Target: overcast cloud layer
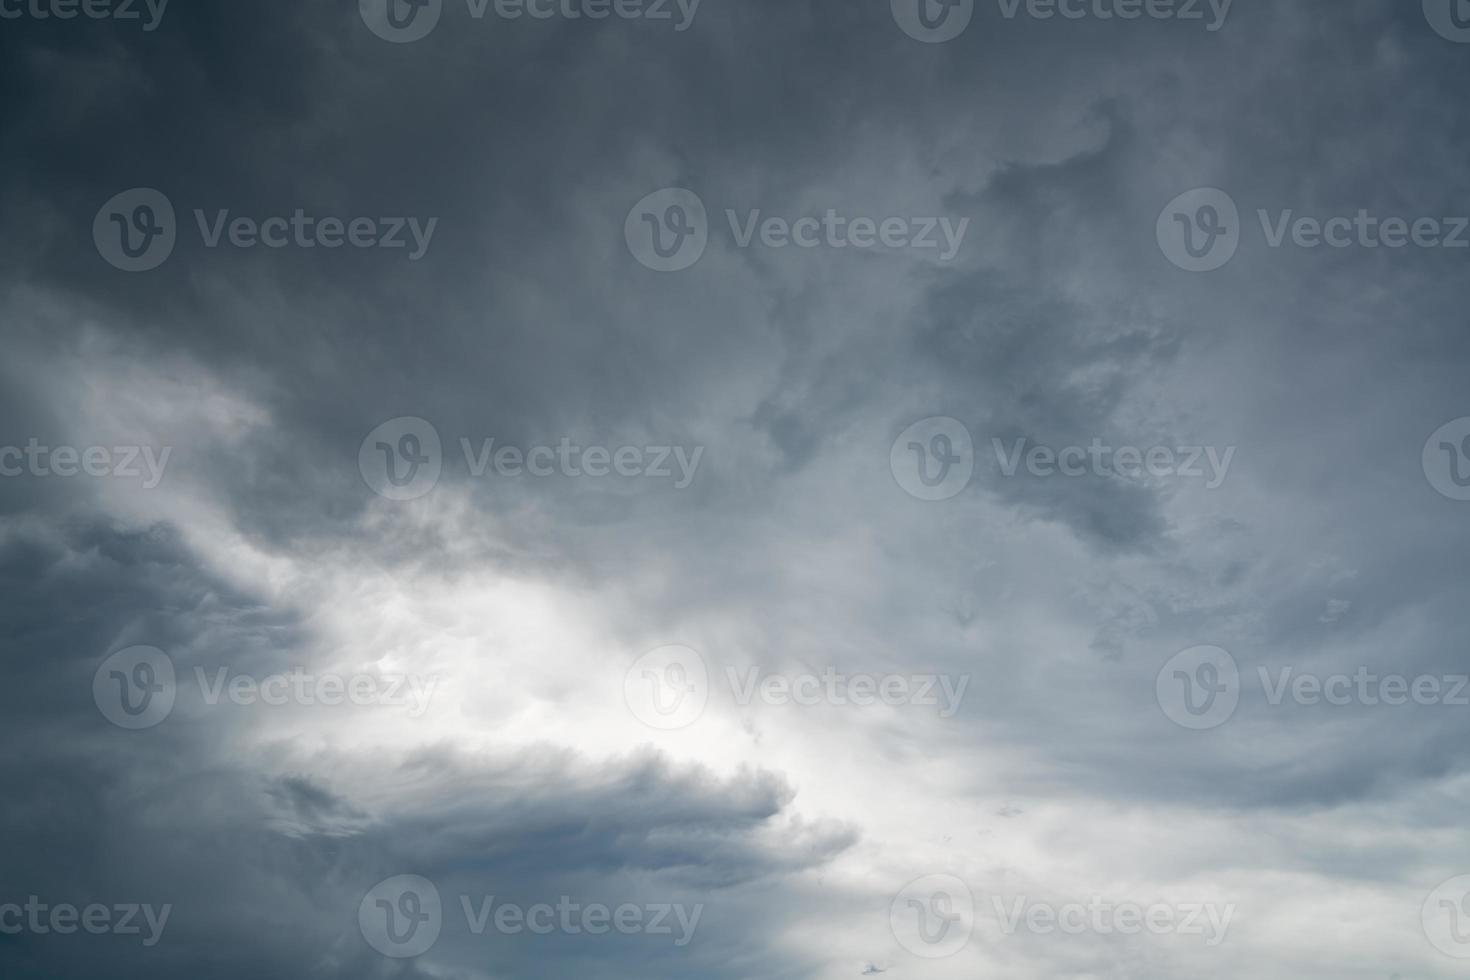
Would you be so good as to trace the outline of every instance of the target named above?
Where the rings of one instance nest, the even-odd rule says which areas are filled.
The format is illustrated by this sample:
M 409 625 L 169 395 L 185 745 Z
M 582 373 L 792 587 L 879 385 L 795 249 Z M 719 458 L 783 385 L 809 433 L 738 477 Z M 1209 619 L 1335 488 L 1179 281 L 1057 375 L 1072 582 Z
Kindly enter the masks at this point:
M 334 0 L 314 3 L 0 0 L 0 657 L 0 976 L 8 978 L 425 978 L 1078 980 L 1451 978 L 1470 967 L 1470 385 L 1470 1 L 1450 0 Z

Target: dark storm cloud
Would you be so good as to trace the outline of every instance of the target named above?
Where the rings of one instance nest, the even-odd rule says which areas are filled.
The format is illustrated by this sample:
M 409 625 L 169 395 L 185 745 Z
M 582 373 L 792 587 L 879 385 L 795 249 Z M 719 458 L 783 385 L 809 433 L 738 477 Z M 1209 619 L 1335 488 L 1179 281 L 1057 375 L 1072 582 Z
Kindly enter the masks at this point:
M 336 779 L 366 788 L 387 778 L 413 788 L 410 799 L 389 804 L 354 799 L 309 778 L 256 773 L 230 744 L 241 732 L 228 713 L 183 706 L 157 729 L 132 733 L 110 726 L 91 701 L 91 673 L 111 649 L 142 641 L 174 651 L 181 679 L 193 665 L 190 652 L 246 670 L 288 669 L 304 639 L 284 616 L 210 578 L 165 527 L 134 533 L 88 524 L 61 540 L 12 535 L 0 553 L 0 574 L 7 583 L 5 716 L 10 733 L 27 732 L 29 750 L 13 742 L 0 774 L 27 793 L 8 796 L 2 812 L 8 838 L 26 846 L 8 849 L 0 873 L 7 901 L 148 903 L 173 906 L 160 944 L 146 949 L 122 936 L 6 935 L 7 976 L 87 976 L 157 976 L 208 968 L 216 976 L 397 976 L 363 945 L 355 925 L 356 904 L 377 879 L 410 867 L 471 894 L 516 892 L 536 901 L 570 892 L 615 904 L 648 893 L 722 908 L 705 923 L 710 941 L 690 953 L 710 971 L 767 914 L 742 888 L 825 861 L 852 843 L 852 831 L 833 825 L 765 832 L 790 804 L 793 793 L 775 775 L 753 773 L 730 784 L 693 769 L 674 770 L 654 755 L 591 766 L 565 751 L 532 751 L 519 760 L 489 765 L 444 751 L 404 758 L 398 769 L 335 767 Z M 625 953 L 653 975 L 684 975 L 690 961 L 634 947 Z M 465 954 L 472 963 L 532 961 L 546 949 L 504 944 Z M 609 955 L 606 942 L 565 955 Z
M 0 936 L 6 977 L 823 976 L 885 970 L 887 899 L 926 860 L 1006 866 L 953 811 L 1015 794 L 1042 831 L 1017 852 L 1070 854 L 1099 809 L 1139 807 L 1162 842 L 1193 811 L 1257 826 L 1310 813 L 1337 851 L 1301 854 L 1295 868 L 1384 889 L 1447 877 L 1455 799 L 1468 717 L 1445 707 L 1315 709 L 1265 704 L 1257 669 L 1463 674 L 1465 513 L 1426 485 L 1418 456 L 1428 434 L 1466 409 L 1463 252 L 1269 248 L 1255 213 L 1444 215 L 1466 212 L 1470 52 L 1427 29 L 1417 2 L 1237 3 L 1219 33 L 1177 22 L 1009 21 L 983 2 L 968 33 L 944 45 L 920 45 L 896 29 L 886 1 L 704 2 L 687 32 L 639 21 L 470 21 L 457 3 L 431 38 L 400 46 L 373 37 L 351 3 L 176 3 L 155 32 L 100 22 L 0 21 L 0 332 L 5 336 L 0 444 L 114 445 L 119 431 L 175 451 L 160 492 L 82 480 L 0 479 L 3 690 L 0 900 L 173 902 L 168 941 L 146 951 L 124 937 Z M 752 710 L 726 748 L 808 754 L 808 778 L 540 743 L 485 752 L 445 734 L 406 748 L 370 720 L 328 747 L 279 722 L 182 703 L 166 724 L 142 733 L 113 728 L 91 702 L 91 676 L 107 653 L 137 643 L 165 648 L 180 667 L 270 673 L 330 658 L 329 600 L 265 588 L 282 564 L 295 588 L 346 569 L 400 581 L 433 642 L 458 642 L 475 610 L 432 605 L 478 574 L 525 576 L 598 601 L 561 604 L 529 637 L 581 618 L 611 650 L 669 634 L 702 636 L 710 663 L 974 673 L 971 695 L 949 727 L 882 715 L 833 751 L 822 715 L 801 735 Z M 367 889 L 398 873 L 429 876 L 457 914 L 459 896 L 705 903 L 698 940 L 683 951 L 639 937 L 475 937 L 455 923 L 420 965 L 385 960 L 366 945 L 355 916 Z M 641 267 L 621 240 L 627 209 L 650 191 L 677 184 L 697 191 L 721 232 L 726 212 L 964 215 L 971 230 L 953 263 L 894 254 L 743 250 L 719 233 L 693 269 L 665 276 Z M 506 444 L 701 445 L 706 455 L 692 487 L 472 478 L 458 440 Z M 1239 446 L 1224 485 L 1002 475 L 991 442 L 1086 446 L 1094 436 L 1118 444 Z M 193 210 L 263 219 L 301 208 L 318 215 L 439 219 L 422 258 L 384 249 L 202 248 Z M 956 500 L 925 506 L 902 495 L 886 465 L 892 437 L 924 414 L 960 418 L 976 437 L 976 478 Z M 1238 715 L 1216 732 L 1182 732 L 1155 703 L 1154 675 L 1177 650 L 1210 642 L 1230 649 L 1246 677 Z M 393 508 L 367 490 L 355 455 L 375 425 L 409 414 L 431 420 L 444 441 L 445 477 L 424 503 Z M 1222 187 L 1240 204 L 1243 243 L 1229 266 L 1208 275 L 1185 274 L 1160 255 L 1153 222 L 1171 197 L 1202 185 Z M 180 246 L 160 269 L 134 276 L 105 264 L 90 239 L 98 207 L 136 185 L 162 189 L 180 216 Z M 1004 976 L 1222 974 L 1218 960 L 1140 963 L 1121 950 L 1010 950 Z M 571 659 L 537 690 L 485 642 L 515 625 L 487 620 L 465 660 L 502 669 L 495 684 L 573 730 Z M 1271 856 L 1221 844 L 1182 876 L 1259 879 Z M 822 819 L 800 806 L 817 776 L 852 765 L 863 784 Z M 1367 834 L 1412 823 L 1426 839 L 1365 848 Z M 855 855 L 884 872 L 810 880 Z M 400 603 L 361 603 L 381 616 L 386 657 Z M 1037 813 L 1074 806 L 1065 834 Z

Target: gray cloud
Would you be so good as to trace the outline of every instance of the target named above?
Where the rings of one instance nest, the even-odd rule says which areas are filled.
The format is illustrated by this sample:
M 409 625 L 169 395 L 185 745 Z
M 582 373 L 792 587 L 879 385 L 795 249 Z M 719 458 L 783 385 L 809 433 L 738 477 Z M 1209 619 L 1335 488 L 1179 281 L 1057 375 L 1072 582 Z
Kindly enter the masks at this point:
M 432 36 L 408 45 L 379 40 L 350 4 L 171 5 L 156 32 L 107 21 L 5 20 L 0 31 L 0 336 L 0 446 L 170 447 L 159 486 L 124 477 L 0 476 L 3 698 L 0 901 L 173 903 L 166 940 L 149 949 L 125 935 L 0 934 L 4 976 L 628 977 L 1061 976 L 1451 977 L 1456 964 L 1420 928 L 1421 902 L 1463 867 L 1466 710 L 1452 705 L 1270 704 L 1259 673 L 1463 675 L 1465 512 L 1424 478 L 1424 440 L 1466 409 L 1465 276 L 1456 249 L 1271 247 L 1258 215 L 1446 217 L 1465 213 L 1469 49 L 1433 32 L 1416 3 L 1235 4 L 1219 32 L 1185 20 L 1009 19 L 984 2 L 961 37 L 929 46 L 900 31 L 886 2 L 704 2 L 687 32 L 648 20 L 475 19 L 453 1 Z M 374 952 L 355 919 L 366 890 L 399 873 L 430 877 L 456 913 L 459 897 L 703 904 L 700 930 L 687 949 L 646 936 L 475 936 L 451 915 L 433 950 L 401 963 Z M 1234 901 L 1238 924 L 1219 948 L 1155 937 L 1000 935 L 991 899 Z M 969 691 L 952 719 L 906 707 L 738 703 L 724 678 L 750 665 L 769 673 L 968 674 Z M 725 211 L 793 219 L 834 209 L 848 217 L 963 216 L 969 231 L 952 261 L 919 250 L 739 247 Z M 439 219 L 422 259 L 388 249 L 204 247 L 193 211 L 263 219 L 300 209 L 317 216 Z M 698 446 L 702 461 L 690 486 L 625 477 L 475 475 L 459 446 L 494 438 L 497 446 Z M 1004 474 L 992 446 L 1235 446 L 1224 480 Z M 429 709 L 208 703 L 194 671 L 264 678 L 287 673 L 433 677 Z M 90 239 L 97 208 L 121 190 L 159 188 L 178 212 L 180 243 L 162 267 L 133 275 L 107 265 Z M 712 225 L 704 256 L 683 273 L 653 273 L 624 246 L 623 221 L 640 197 L 676 185 L 699 194 Z M 890 903 L 911 880 L 957 875 L 977 896 L 976 940 L 949 960 L 915 957 L 890 927 Z M 1176 652 L 1207 643 L 1230 650 L 1243 675 L 1234 717 L 1207 732 L 1181 729 L 1160 709 L 1155 677 Z M 1171 265 L 1154 236 L 1161 208 L 1191 187 L 1220 187 L 1239 205 L 1239 250 L 1225 267 L 1196 275 Z M 712 677 L 703 715 L 678 731 L 650 727 L 625 705 L 625 673 L 642 653 L 672 643 L 697 649 Z M 104 657 L 140 643 L 168 652 L 181 680 L 171 716 L 143 732 L 109 725 L 91 696 Z M 356 461 L 367 433 L 404 415 L 429 420 L 443 443 L 442 474 L 432 493 L 401 504 L 372 493 Z M 898 433 L 932 415 L 959 419 L 975 441 L 974 478 L 949 500 L 907 495 L 888 460 Z

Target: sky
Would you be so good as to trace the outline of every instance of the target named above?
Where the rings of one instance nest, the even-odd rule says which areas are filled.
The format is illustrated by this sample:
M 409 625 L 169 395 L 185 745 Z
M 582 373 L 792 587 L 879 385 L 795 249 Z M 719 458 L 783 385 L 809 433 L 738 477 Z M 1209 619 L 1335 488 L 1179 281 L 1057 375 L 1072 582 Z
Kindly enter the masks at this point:
M 330 3 L 0 0 L 0 658 L 0 975 L 8 977 L 682 980 L 1306 978 L 1428 980 L 1463 976 L 1470 957 L 1470 606 L 1470 329 L 1470 2 L 1425 0 L 337 0 Z

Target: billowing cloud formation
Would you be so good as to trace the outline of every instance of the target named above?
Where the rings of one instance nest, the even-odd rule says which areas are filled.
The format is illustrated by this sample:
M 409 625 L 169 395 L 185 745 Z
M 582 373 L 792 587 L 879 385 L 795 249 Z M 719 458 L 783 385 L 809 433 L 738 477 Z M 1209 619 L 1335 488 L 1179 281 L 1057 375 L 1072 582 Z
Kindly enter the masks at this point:
M 0 961 L 4 977 L 851 977 L 1453 977 L 1470 954 L 1465 575 L 1470 440 L 1463 262 L 1469 57 L 1450 3 L 1346 2 L 1138 5 L 1170 16 L 1111 17 L 1131 4 L 962 4 L 816 1 L 617 5 L 432 3 L 422 9 L 371 4 L 137 5 L 142 19 L 41 16 L 48 4 L 0 5 L 0 227 L 0 581 L 4 581 Z

